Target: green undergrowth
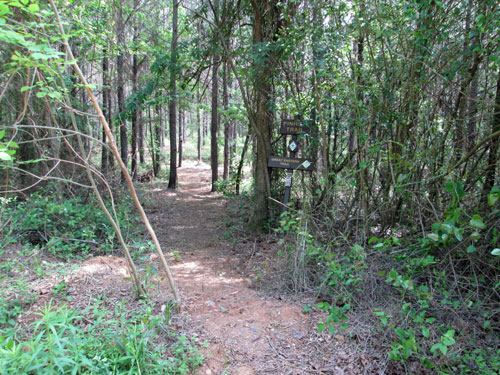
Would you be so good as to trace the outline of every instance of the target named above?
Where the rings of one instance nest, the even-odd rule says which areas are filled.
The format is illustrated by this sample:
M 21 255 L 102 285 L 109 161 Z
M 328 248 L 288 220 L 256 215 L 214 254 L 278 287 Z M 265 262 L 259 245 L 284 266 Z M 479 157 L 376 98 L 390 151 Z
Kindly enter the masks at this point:
M 465 194 L 460 183 L 449 182 L 445 188 L 450 195 L 449 205 L 444 212 L 441 221 L 433 223 L 425 232 L 413 235 L 401 228 L 386 236 L 370 236 L 363 242 L 355 243 L 348 237 L 340 235 L 334 238 L 324 236 L 312 215 L 289 211 L 281 216 L 280 226 L 277 230 L 282 256 L 287 258 L 290 268 L 290 285 L 296 291 L 314 290 L 320 302 L 313 306 L 307 305 L 304 311 L 324 310 L 328 317 L 318 322 L 318 330 L 335 334 L 340 331 L 347 335 L 358 336 L 355 325 L 351 325 L 351 316 L 368 322 L 371 327 L 370 346 L 385 351 L 389 363 L 396 372 L 421 367 L 438 374 L 474 374 L 491 375 L 500 373 L 500 255 L 500 204 L 500 187 L 494 187 L 488 195 L 488 208 L 480 210 L 463 205 L 461 201 Z
M 0 373 L 7 375 L 22 375 L 69 374 L 73 375 L 94 374 L 189 374 L 202 363 L 203 357 L 190 339 L 178 333 L 169 326 L 169 315 L 164 312 L 156 314 L 152 305 L 145 302 L 131 314 L 127 311 L 126 303 L 119 304 L 114 311 L 110 311 L 102 300 L 95 300 L 93 304 L 84 310 L 72 309 L 65 305 L 58 305 L 52 300 L 37 314 L 37 319 L 27 327 L 20 327 L 15 323 L 13 314 L 22 312 L 20 308 L 13 313 L 3 307 L 6 302 L 2 300 L 0 304 Z
M 118 246 L 115 234 L 108 220 L 98 205 L 91 197 L 83 198 L 79 196 L 67 197 L 63 199 L 57 199 L 50 189 L 32 194 L 23 201 L 2 199 L 1 205 L 2 217 L 2 223 L 0 227 L 3 237 L 1 245 L 6 245 L 10 243 L 20 243 L 29 247 L 39 246 L 53 255 L 63 258 L 67 258 L 92 254 L 109 254 Z M 126 195 L 115 204 L 115 209 L 123 234 L 127 241 L 138 222 L 137 217 L 132 210 L 132 203 Z

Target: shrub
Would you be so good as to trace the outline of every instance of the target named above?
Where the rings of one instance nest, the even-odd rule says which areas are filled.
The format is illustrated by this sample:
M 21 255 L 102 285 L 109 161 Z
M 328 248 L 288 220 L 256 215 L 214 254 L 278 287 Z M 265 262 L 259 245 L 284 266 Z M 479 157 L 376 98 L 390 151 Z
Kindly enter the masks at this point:
M 5 208 L 5 215 L 12 217 L 10 228 L 11 234 L 16 234 L 23 244 L 44 244 L 49 252 L 60 257 L 70 257 L 76 255 L 84 255 L 90 252 L 107 253 L 113 248 L 114 232 L 105 215 L 95 203 L 89 203 L 78 197 L 67 198 L 59 204 L 51 194 L 34 193 L 24 202 L 10 202 Z M 130 203 L 126 201 L 117 207 L 117 214 L 122 228 L 135 224 L 134 220 L 130 215 Z

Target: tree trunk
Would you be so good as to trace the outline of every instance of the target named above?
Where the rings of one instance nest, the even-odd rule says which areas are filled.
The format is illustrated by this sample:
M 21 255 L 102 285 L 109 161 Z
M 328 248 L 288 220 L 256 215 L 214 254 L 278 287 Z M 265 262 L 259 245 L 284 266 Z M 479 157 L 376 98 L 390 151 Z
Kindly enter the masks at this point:
M 170 84 L 169 117 L 170 154 L 170 171 L 168 188 L 175 189 L 177 188 L 177 163 L 176 159 L 177 155 L 176 122 L 176 103 L 177 99 L 176 86 L 177 54 L 178 22 L 178 12 L 179 0 L 173 0 L 172 32 L 171 57 L 170 75 L 171 73 Z
M 178 140 L 179 142 L 178 146 L 179 150 L 179 157 L 178 168 L 182 167 L 183 155 L 183 143 L 184 139 L 183 126 L 183 122 L 184 120 L 183 115 L 183 111 L 179 109 L 178 118 L 179 127 L 178 129 L 179 133 Z
M 125 109 L 124 102 L 125 93 L 124 78 L 124 57 L 125 39 L 122 8 L 123 5 L 121 0 L 117 4 L 117 31 L 116 29 L 117 37 L 117 42 L 119 51 L 117 58 L 117 102 L 119 117 L 120 139 L 120 155 L 124 164 L 127 165 L 128 145 L 126 125 L 126 121 L 122 120 L 121 115 Z M 122 172 L 122 182 L 125 183 L 125 177 Z
M 275 57 L 271 49 L 267 55 L 257 56 L 253 63 L 254 74 L 255 110 L 254 126 L 257 140 L 255 167 L 255 199 L 249 222 L 249 229 L 262 230 L 266 226 L 269 216 L 268 199 L 271 193 L 270 178 L 270 170 L 267 166 L 267 159 L 271 154 L 271 137 L 272 119 L 271 106 L 272 80 L 274 72 Z M 279 21 L 279 16 L 276 0 L 268 1 L 251 1 L 254 15 L 253 32 L 253 45 L 265 44 L 270 42 L 275 38 Z
M 230 127 L 231 123 L 230 122 L 227 114 L 229 105 L 228 82 L 228 68 L 227 63 L 225 61 L 223 71 L 223 107 L 225 112 L 224 119 L 224 151 L 223 174 L 223 179 L 227 181 L 229 177 L 230 147 L 230 139 L 231 141 Z
M 236 175 L 235 190 L 236 195 L 240 195 L 240 188 L 242 172 L 243 164 L 244 166 L 245 155 L 247 151 L 249 142 L 250 140 L 250 134 L 249 132 L 245 138 L 245 139 L 243 147 L 241 154 L 240 160 L 237 171 Z
M 152 153 L 153 161 L 153 173 L 156 178 L 159 174 L 161 169 L 161 107 L 159 104 L 156 108 L 158 117 L 158 121 L 155 124 L 154 129 L 150 128 L 150 134 L 153 151 Z
M 103 52 L 102 69 L 103 69 L 102 82 L 103 90 L 102 88 L 103 102 L 103 114 L 106 119 L 110 118 L 109 117 L 109 112 L 111 111 L 110 104 L 109 69 L 109 59 L 107 56 L 107 48 L 104 48 Z M 105 144 L 102 146 L 101 161 L 101 168 L 102 174 L 106 176 L 108 168 L 108 155 L 106 145 L 106 133 L 104 127 L 102 130 L 102 142 Z
M 131 179 L 135 180 L 137 176 L 137 152 L 138 147 L 137 143 L 138 133 L 138 106 L 136 105 L 133 111 L 131 119 Z M 137 53 L 133 53 L 132 74 L 132 84 L 134 93 L 138 91 L 138 85 L 137 81 L 138 77 L 138 70 L 139 70 Z M 136 32 L 134 29 L 134 41 L 136 38 Z
M 498 166 L 499 160 L 499 154 L 500 136 L 497 135 L 491 139 L 489 145 L 488 164 L 485 173 L 485 181 L 484 185 L 483 194 L 486 198 L 490 192 L 492 188 L 495 184 L 495 180 L 496 170 Z M 497 79 L 495 103 L 493 115 L 491 125 L 491 135 L 500 131 L 500 68 L 499 70 Z
M 202 128 L 203 126 L 201 120 L 200 108 L 198 104 L 197 111 L 196 109 L 198 131 L 197 148 L 197 153 L 198 163 L 201 163 L 202 159 L 202 138 L 203 134 Z M 200 103 L 200 96 L 199 87 L 197 90 L 197 103 Z
M 471 83 L 471 87 L 469 97 L 469 109 L 467 129 L 468 130 L 467 139 L 467 152 L 470 152 L 475 145 L 477 133 L 476 128 L 477 123 L 478 101 L 478 75 L 476 75 Z
M 138 145 L 139 161 L 142 166 L 145 163 L 144 154 L 144 120 L 142 115 L 142 111 L 139 112 L 138 127 Z
M 217 142 L 218 122 L 218 56 L 213 56 L 212 81 L 212 93 L 211 116 L 211 125 L 210 129 L 211 135 L 211 162 L 212 180 L 212 184 L 211 191 L 214 192 L 216 191 L 216 187 L 215 183 L 218 179 L 218 146 Z

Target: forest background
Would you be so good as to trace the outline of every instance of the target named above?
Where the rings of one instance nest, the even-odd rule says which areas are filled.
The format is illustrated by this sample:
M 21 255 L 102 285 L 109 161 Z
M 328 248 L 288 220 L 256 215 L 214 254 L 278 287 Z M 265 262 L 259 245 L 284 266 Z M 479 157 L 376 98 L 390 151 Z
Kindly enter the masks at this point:
M 133 269 L 130 239 L 119 235 L 129 208 L 114 205 L 112 196 L 125 196 L 126 183 L 168 178 L 169 188 L 178 188 L 177 168 L 188 158 L 212 163 L 212 188 L 247 204 L 247 230 L 267 232 L 279 238 L 279 253 L 288 263 L 289 289 L 296 293 L 313 293 L 320 302 L 306 308 L 325 310 L 329 317 L 318 323 L 318 329 L 334 332 L 348 328 L 350 314 L 369 309 L 375 326 L 384 332 L 383 347 L 390 361 L 443 373 L 495 373 L 499 370 L 500 154 L 500 7 L 496 0 L 292 1 L 264 0 L 152 1 L 140 0 L 42 1 L 0 1 L 0 167 L 3 246 L 15 242 L 42 244 L 59 256 L 107 252 L 120 245 Z M 295 118 L 307 129 L 299 134 L 300 154 L 315 164 L 313 173 L 294 171 L 293 197 L 289 210 L 282 214 L 282 198 L 286 173 L 267 166 L 269 155 L 289 156 L 287 137 L 280 133 L 281 120 Z M 3 296 L 0 347 L 7 348 L 16 340 L 5 332 L 13 302 Z M 91 188 L 103 197 L 79 199 Z M 109 214 L 96 215 L 97 204 Z M 141 295 L 139 280 L 133 281 Z

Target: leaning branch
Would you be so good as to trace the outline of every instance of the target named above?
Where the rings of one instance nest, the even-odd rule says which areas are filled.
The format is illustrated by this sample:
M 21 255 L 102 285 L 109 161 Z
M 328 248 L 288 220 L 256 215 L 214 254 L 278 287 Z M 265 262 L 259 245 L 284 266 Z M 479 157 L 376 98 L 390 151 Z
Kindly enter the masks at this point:
M 71 64 L 84 86 L 91 100 L 109 141 L 112 153 L 119 165 L 122 172 L 125 177 L 126 181 L 135 205 L 145 226 L 148 231 L 153 242 L 165 272 L 176 303 L 180 303 L 179 296 L 174 282 L 173 277 L 154 230 L 151 225 L 139 200 L 132 181 L 127 169 L 120 156 L 110 128 L 94 95 L 86 79 L 76 61 L 70 47 L 56 6 L 53 0 L 49 0 L 52 7 L 65 49 L 69 57 L 73 63 Z

